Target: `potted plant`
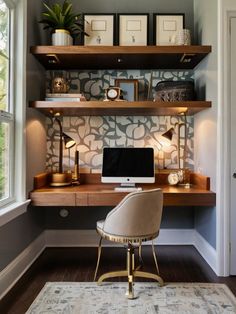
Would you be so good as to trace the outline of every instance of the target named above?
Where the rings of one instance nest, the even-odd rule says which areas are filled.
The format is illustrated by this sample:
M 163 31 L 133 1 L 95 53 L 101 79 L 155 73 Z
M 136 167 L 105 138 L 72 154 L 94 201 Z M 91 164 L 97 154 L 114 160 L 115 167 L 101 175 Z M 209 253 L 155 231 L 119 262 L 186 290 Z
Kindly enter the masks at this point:
M 81 21 L 81 14 L 78 13 L 76 14 L 72 12 L 72 4 L 68 0 L 64 0 L 63 4 L 56 3 L 50 6 L 44 2 L 43 4 L 47 11 L 42 13 L 42 20 L 39 21 L 39 23 L 45 24 L 44 29 L 51 29 L 52 37 L 52 45 L 73 45 L 73 38 L 76 38 L 79 34 L 83 34 L 87 35 L 83 30 L 83 25 Z

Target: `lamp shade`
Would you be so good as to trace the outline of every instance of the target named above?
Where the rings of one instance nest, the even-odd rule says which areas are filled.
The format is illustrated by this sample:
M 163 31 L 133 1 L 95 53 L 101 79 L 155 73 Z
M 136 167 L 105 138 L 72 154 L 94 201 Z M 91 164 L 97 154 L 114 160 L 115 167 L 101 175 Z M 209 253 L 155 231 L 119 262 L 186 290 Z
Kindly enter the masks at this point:
M 72 148 L 74 145 L 75 147 L 76 142 L 69 136 L 67 134 L 63 133 L 63 135 L 65 146 L 67 149 Z
M 175 132 L 173 127 L 169 129 L 169 130 L 162 134 L 161 138 L 160 139 L 161 144 L 165 146 L 170 146 L 171 144 L 171 140 L 172 142 L 173 135 Z

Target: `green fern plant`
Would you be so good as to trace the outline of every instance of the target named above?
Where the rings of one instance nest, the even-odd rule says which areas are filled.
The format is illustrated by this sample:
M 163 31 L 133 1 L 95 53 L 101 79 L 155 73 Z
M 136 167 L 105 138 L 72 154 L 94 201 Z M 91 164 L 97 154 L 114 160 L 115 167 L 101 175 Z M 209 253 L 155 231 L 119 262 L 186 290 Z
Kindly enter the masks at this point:
M 70 33 L 72 37 L 76 37 L 80 34 L 84 34 L 87 36 L 89 35 L 83 31 L 82 15 L 80 13 L 74 14 L 72 11 L 72 5 L 68 0 L 64 0 L 63 4 L 56 3 L 50 6 L 46 3 L 44 2 L 43 4 L 47 11 L 42 13 L 42 20 L 39 21 L 39 23 L 45 24 L 44 28 L 42 29 L 51 29 L 52 34 L 57 29 L 64 29 L 70 32 Z

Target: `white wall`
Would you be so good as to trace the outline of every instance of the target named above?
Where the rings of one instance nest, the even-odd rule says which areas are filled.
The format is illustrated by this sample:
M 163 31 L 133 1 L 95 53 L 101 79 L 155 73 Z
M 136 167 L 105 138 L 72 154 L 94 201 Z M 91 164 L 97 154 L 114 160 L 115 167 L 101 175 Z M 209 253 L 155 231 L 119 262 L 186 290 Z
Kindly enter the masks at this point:
M 212 108 L 201 112 L 194 116 L 194 161 L 195 171 L 210 177 L 211 181 L 211 189 L 216 193 L 218 189 L 217 180 L 217 164 L 220 157 L 218 154 L 218 30 L 218 5 L 217 0 L 194 0 L 194 26 L 196 43 L 200 45 L 212 45 L 212 51 L 207 58 L 203 60 L 195 70 L 195 83 L 197 94 L 200 99 L 212 101 Z M 217 250 L 217 208 L 195 208 L 195 229 L 213 248 Z
M 217 234 L 218 252 L 219 256 L 218 261 L 218 268 L 220 269 L 220 273 L 225 276 L 229 274 L 229 246 L 230 238 L 229 240 L 230 220 L 230 175 L 231 177 L 230 168 L 230 145 L 229 141 L 230 135 L 230 113 L 229 90 L 230 83 L 228 75 L 229 71 L 228 48 L 228 38 L 229 34 L 228 15 L 233 12 L 236 16 L 236 0 L 219 0 L 219 14 L 218 18 L 219 24 L 219 41 L 220 45 L 218 50 L 219 54 L 219 115 L 219 125 L 220 131 L 219 136 L 221 143 L 219 150 L 220 160 L 221 164 L 219 176 L 219 191 L 218 204 L 219 208 L 218 213 L 218 230 Z
M 200 64 L 196 72 L 196 79 L 198 83 L 198 87 L 206 85 L 205 93 L 206 99 L 213 100 L 213 108 L 203 112 L 195 116 L 195 161 L 196 171 L 200 169 L 204 173 L 211 177 L 212 188 L 217 194 L 216 219 L 216 240 L 217 262 L 217 275 L 226 276 L 229 274 L 229 203 L 230 199 L 229 190 L 229 180 L 230 176 L 229 167 L 229 121 L 230 115 L 228 101 L 228 90 L 229 86 L 228 75 L 228 57 L 227 53 L 228 37 L 228 33 L 227 14 L 231 11 L 236 11 L 236 0 L 194 0 L 194 6 L 195 28 L 199 40 L 198 44 L 212 44 L 213 51 L 207 60 Z M 209 221 L 209 230 L 214 227 L 210 223 Z
M 211 189 L 216 192 L 216 181 L 217 139 L 217 107 L 218 103 L 217 86 L 217 4 L 217 0 L 194 0 L 194 15 L 195 37 L 198 44 L 212 45 L 212 53 L 202 62 L 200 64 L 195 72 L 195 78 L 197 93 L 201 98 L 212 101 L 212 108 L 195 115 L 194 140 L 194 144 L 195 148 L 194 153 L 194 157 L 195 171 L 203 173 L 211 178 Z

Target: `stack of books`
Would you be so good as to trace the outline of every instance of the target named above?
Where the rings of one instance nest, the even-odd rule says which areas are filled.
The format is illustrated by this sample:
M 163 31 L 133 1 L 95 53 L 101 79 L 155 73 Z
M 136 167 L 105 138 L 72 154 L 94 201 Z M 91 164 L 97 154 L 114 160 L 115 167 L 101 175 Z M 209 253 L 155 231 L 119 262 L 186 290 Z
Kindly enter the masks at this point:
M 86 101 L 86 99 L 84 95 L 79 93 L 78 94 L 74 93 L 47 93 L 45 99 L 47 101 L 54 101 L 71 102 L 82 101 Z

